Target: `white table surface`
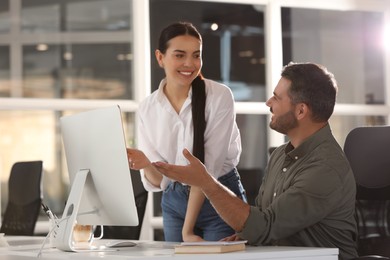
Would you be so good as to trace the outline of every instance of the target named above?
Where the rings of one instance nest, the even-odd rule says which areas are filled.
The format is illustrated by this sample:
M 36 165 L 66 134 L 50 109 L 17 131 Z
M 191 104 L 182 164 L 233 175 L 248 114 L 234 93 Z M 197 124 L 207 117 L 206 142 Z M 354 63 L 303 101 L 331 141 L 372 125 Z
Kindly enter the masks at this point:
M 155 241 L 133 241 L 138 244 L 133 247 L 118 249 L 120 250 L 101 252 L 64 252 L 55 248 L 51 248 L 47 243 L 44 245 L 40 259 L 96 259 L 101 258 L 119 260 L 130 259 L 153 260 L 165 260 L 169 259 L 182 260 L 207 259 L 221 259 L 225 260 L 244 259 L 248 260 L 253 259 L 273 259 L 294 260 L 303 259 L 338 260 L 338 248 L 320 248 L 298 247 L 275 247 L 261 246 L 255 247 L 251 246 L 247 246 L 245 251 L 216 254 L 174 254 L 174 246 L 178 243 L 174 243 Z M 10 246 L 0 246 L 0 260 L 19 260 L 36 259 L 44 238 L 42 237 L 4 236 Z M 95 243 L 103 244 L 110 240 L 100 240 Z

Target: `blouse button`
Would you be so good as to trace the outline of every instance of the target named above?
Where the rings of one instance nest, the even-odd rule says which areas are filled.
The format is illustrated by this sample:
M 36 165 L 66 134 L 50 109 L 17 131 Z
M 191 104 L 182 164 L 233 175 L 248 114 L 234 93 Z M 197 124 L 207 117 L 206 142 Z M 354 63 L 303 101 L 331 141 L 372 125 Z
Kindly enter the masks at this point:
M 281 171 L 286 172 L 287 170 L 287 168 L 283 168 L 283 170 Z

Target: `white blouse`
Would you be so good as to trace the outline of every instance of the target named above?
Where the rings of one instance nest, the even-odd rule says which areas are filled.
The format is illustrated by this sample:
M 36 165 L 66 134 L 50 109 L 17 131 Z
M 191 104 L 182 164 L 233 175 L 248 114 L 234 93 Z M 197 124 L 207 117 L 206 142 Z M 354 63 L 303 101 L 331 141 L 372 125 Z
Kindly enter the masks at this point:
M 151 162 L 162 161 L 178 165 L 187 165 L 188 163 L 182 153 L 183 149 L 187 148 L 191 153 L 193 149 L 193 130 L 191 98 L 192 94 L 192 89 L 190 89 L 188 96 L 182 107 L 178 115 L 162 91 L 167 81 L 163 79 L 160 84 L 158 89 L 140 103 L 137 113 L 138 127 L 138 147 L 148 158 Z M 234 99 L 231 90 L 226 86 L 211 80 L 205 79 L 206 100 L 205 115 L 206 122 L 205 137 L 205 165 L 210 174 L 217 178 L 224 175 L 233 169 L 238 164 L 241 151 L 241 140 L 239 131 L 235 119 Z M 141 178 L 146 190 L 151 191 L 158 191 L 165 190 L 168 185 L 172 180 L 164 176 L 161 183 L 160 187 L 155 187 L 145 178 L 143 170 L 141 170 Z

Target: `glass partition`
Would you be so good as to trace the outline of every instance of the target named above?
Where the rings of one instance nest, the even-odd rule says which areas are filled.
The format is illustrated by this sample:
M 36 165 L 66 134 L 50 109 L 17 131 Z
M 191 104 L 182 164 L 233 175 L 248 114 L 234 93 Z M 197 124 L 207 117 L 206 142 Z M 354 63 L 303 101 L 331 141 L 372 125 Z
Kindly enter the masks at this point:
M 47 45 L 42 44 L 26 46 L 23 49 L 23 96 L 27 97 L 31 97 L 87 99 L 133 99 L 131 70 L 132 60 L 131 45 L 118 43 L 106 44 L 98 44 L 85 44 Z
M 21 13 L 22 25 L 21 30 L 24 32 L 58 32 L 99 31 L 118 31 L 130 29 L 130 21 L 131 1 L 127 0 L 115 0 L 114 5 L 112 0 L 27 0 L 23 0 Z
M 387 117 L 383 116 L 371 115 L 364 116 L 346 115 L 333 115 L 329 121 L 334 135 L 339 144 L 343 147 L 344 145 L 345 139 L 348 133 L 353 129 L 357 127 L 367 126 L 384 125 L 388 125 Z
M 384 13 L 364 11 L 342 11 L 296 8 L 282 8 L 283 48 L 284 65 L 291 61 L 301 62 L 308 61 L 324 64 L 334 73 L 339 85 L 338 102 L 343 103 L 366 104 L 385 104 L 385 81 L 384 60 L 385 54 L 383 37 L 384 31 Z
M 236 101 L 265 101 L 265 50 L 264 17 L 263 6 L 258 5 L 221 3 L 173 0 L 150 0 L 151 46 L 153 52 L 157 47 L 157 43 L 160 32 L 163 28 L 171 23 L 179 21 L 188 21 L 193 23 L 202 35 L 203 41 L 203 76 L 224 83 L 232 89 Z M 158 66 L 152 54 L 152 90 L 157 89 L 159 83 L 163 76 L 163 72 Z
M 285 65 L 290 61 L 302 62 L 307 61 L 323 64 L 335 75 L 339 88 L 336 103 L 361 104 L 373 105 L 380 104 L 385 104 L 385 67 L 384 62 L 385 52 L 383 43 L 384 23 L 383 13 L 367 11 L 344 11 L 298 8 L 282 8 L 283 52 L 283 60 Z M 342 144 L 349 131 L 358 126 L 369 125 L 382 125 L 387 123 L 384 116 L 359 116 L 333 116 L 331 120 L 333 132 L 340 144 Z
M 9 7 L 9 3 L 10 2 L 2 0 L 4 1 L 0 1 L 0 34 L 9 32 L 10 28 L 10 18 Z
M 11 94 L 11 90 L 10 71 L 9 46 L 0 46 L 0 97 L 9 97 Z
M 44 198 L 55 213 L 62 213 L 65 197 L 68 193 L 67 171 L 64 156 L 62 152 L 62 144 L 59 126 L 59 119 L 62 115 L 78 112 L 64 110 L 57 105 L 63 99 L 69 99 L 70 104 L 75 98 L 81 103 L 80 111 L 90 109 L 89 105 L 83 106 L 83 101 L 100 100 L 134 100 L 133 53 L 132 10 L 133 0 L 5 0 L 0 2 L 0 98 L 49 99 L 53 101 L 43 101 L 45 109 L 32 108 L 0 110 L 0 150 L 5 152 L 0 153 L 1 201 L 3 205 L 7 202 L 7 182 L 12 165 L 17 161 L 28 160 L 42 160 L 44 164 L 43 191 Z M 123 113 L 125 132 L 128 145 L 134 145 L 134 112 Z

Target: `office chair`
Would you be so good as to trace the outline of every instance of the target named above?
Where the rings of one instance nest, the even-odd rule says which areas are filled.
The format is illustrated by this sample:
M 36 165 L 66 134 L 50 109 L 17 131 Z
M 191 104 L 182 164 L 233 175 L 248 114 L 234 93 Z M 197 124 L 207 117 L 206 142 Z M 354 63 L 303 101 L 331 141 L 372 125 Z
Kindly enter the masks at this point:
M 43 161 L 26 161 L 24 162 L 16 162 L 12 167 L 8 184 L 8 201 L 0 230 L 1 233 L 5 233 L 7 235 L 22 235 L 33 236 L 35 226 L 41 207 L 42 196 L 41 189 L 41 179 L 43 167 Z
M 243 187 L 244 187 L 247 198 L 247 203 L 250 205 L 255 205 L 255 200 L 258 194 L 260 186 L 261 186 L 263 175 L 263 170 L 259 168 L 256 168 L 252 169 L 238 169 L 238 170 Z
M 132 170 L 131 175 L 132 182 L 137 210 L 138 215 L 139 225 L 134 227 L 130 226 L 104 226 L 103 238 L 112 239 L 121 239 L 134 240 L 138 240 L 140 236 L 143 220 L 145 213 L 148 196 L 148 192 L 144 189 L 139 172 Z M 95 231 L 97 235 L 101 234 L 99 226 L 96 231 Z
M 357 259 L 380 259 L 379 254 L 386 258 L 381 259 L 389 259 L 390 253 L 390 232 L 389 225 L 390 217 L 389 213 L 390 201 L 390 156 L 389 152 L 390 142 L 390 126 L 373 126 L 371 127 L 359 127 L 354 129 L 347 135 L 344 147 L 344 151 L 349 161 L 355 177 L 357 185 L 356 204 L 356 215 L 359 229 L 358 248 L 359 255 L 364 255 Z

